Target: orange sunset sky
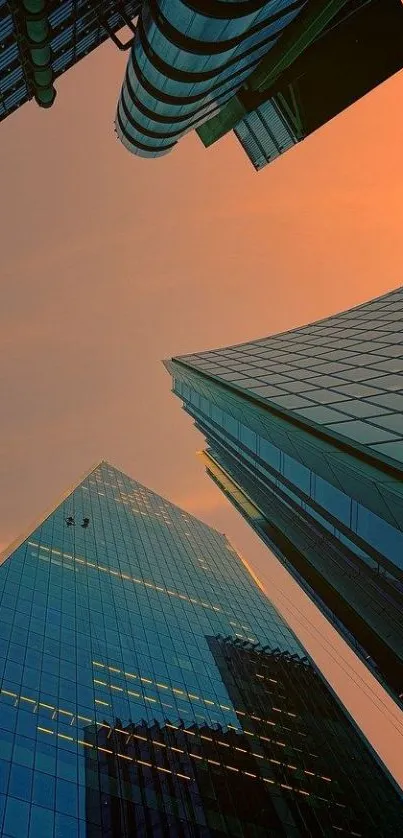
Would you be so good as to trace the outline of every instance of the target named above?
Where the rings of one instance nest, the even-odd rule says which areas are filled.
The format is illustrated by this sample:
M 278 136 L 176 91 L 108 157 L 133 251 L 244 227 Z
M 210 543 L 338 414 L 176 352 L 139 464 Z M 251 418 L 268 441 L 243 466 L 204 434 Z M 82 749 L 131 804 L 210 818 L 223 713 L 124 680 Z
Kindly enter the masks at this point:
M 0 375 L 2 386 L 0 480 L 0 547 L 5 547 L 88 468 L 102 457 L 225 533 L 261 577 L 268 593 L 308 649 L 394 775 L 403 785 L 403 716 L 209 480 L 195 454 L 203 442 L 170 390 L 170 380 L 160 361 L 165 357 L 253 339 L 315 320 L 399 286 L 402 278 L 403 176 L 403 74 L 399 74 L 257 176 L 232 135 L 206 152 L 195 135 L 184 139 L 172 154 L 157 161 L 134 158 L 115 139 L 113 120 L 127 56 L 106 44 L 57 81 L 58 95 L 54 108 L 43 112 L 31 102 L 0 125 L 1 232 Z

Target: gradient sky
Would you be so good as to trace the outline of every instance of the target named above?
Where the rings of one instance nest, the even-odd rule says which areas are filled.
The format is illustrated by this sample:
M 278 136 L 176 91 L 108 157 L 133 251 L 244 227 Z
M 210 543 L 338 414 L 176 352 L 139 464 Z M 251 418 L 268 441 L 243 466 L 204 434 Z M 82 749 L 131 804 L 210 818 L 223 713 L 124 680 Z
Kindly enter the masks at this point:
M 113 128 L 115 108 L 127 58 L 108 43 L 57 81 L 58 97 L 52 110 L 42 111 L 31 102 L 0 125 L 0 228 L 2 232 L 0 302 L 0 379 L 3 396 L 0 417 L 0 547 L 5 547 L 92 464 L 103 458 L 225 533 L 259 573 L 271 598 L 290 623 L 396 777 L 403 785 L 403 716 L 209 480 L 195 454 L 203 442 L 170 390 L 170 380 L 160 361 L 166 357 L 262 337 L 331 314 L 401 285 L 403 262 L 402 233 L 403 123 L 399 105 L 403 98 L 403 74 L 399 74 L 257 176 L 233 136 L 206 151 L 195 136 L 186 137 L 171 155 L 155 161 L 133 158 L 116 139 Z

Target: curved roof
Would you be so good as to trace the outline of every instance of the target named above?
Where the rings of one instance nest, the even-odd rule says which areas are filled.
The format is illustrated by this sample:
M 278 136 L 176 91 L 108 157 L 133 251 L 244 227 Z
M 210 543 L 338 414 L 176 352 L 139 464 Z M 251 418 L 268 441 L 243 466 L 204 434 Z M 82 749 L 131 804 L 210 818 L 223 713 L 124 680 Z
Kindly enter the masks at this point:
M 272 406 L 296 417 L 329 434 L 359 447 L 363 446 L 379 456 L 391 461 L 401 470 L 403 463 L 403 286 L 388 294 L 336 315 L 287 332 L 242 344 L 184 356 L 175 359 L 257 397 Z

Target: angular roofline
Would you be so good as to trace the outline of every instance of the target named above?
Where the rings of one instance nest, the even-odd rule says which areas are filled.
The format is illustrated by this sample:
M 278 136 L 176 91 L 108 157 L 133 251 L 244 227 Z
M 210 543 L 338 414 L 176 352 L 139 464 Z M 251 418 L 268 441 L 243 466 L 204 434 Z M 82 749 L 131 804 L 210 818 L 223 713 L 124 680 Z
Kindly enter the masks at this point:
M 103 465 L 116 470 L 130 480 L 135 480 L 136 483 L 144 489 L 160 498 L 174 508 L 200 524 L 215 533 L 229 543 L 226 534 L 210 524 L 206 522 L 193 513 L 188 511 L 178 504 L 173 502 L 157 491 L 136 480 L 124 471 L 111 464 L 108 460 L 103 459 L 98 461 L 88 469 L 62 493 L 50 507 L 48 507 L 15 538 L 5 549 L 0 552 L 0 567 L 27 539 L 37 527 L 50 517 L 61 504 L 64 501 L 77 489 L 80 484 L 98 468 Z
M 167 361 L 163 361 L 164 366 L 168 369 L 166 365 L 170 360 L 177 361 L 190 358 L 201 354 L 204 355 L 211 352 L 218 352 L 224 349 L 234 349 L 243 347 L 251 344 L 255 345 L 263 342 L 269 339 L 274 339 L 285 335 L 289 335 L 309 327 L 322 324 L 351 312 L 358 310 L 393 295 L 403 289 L 403 285 L 400 285 L 387 292 L 376 297 L 373 297 L 363 302 L 316 320 L 310 321 L 301 325 L 275 333 L 271 333 L 260 338 L 247 340 L 242 342 L 229 345 L 215 346 L 210 349 L 203 349 L 177 356 L 173 356 Z
M 11 554 L 17 550 L 39 525 L 45 521 L 60 505 L 63 501 L 67 499 L 84 480 L 101 465 L 107 462 L 104 460 L 98 461 L 88 469 L 84 473 L 58 497 L 56 501 L 39 516 L 19 535 L 0 553 L 0 566 L 9 558 Z
M 230 382 L 196 367 L 188 360 L 183 360 L 179 357 L 174 357 L 172 361 L 172 367 L 171 376 L 175 374 L 175 365 L 191 372 L 197 377 L 209 381 L 216 386 L 220 386 L 225 390 L 231 392 L 240 399 L 248 402 L 302 430 L 363 462 L 369 467 L 385 473 L 401 483 L 403 468 L 400 463 L 387 455 L 378 453 L 358 442 L 333 431 L 331 433 L 323 426 L 299 415 L 298 413 L 279 406 L 268 398 L 261 397 L 251 390 L 243 389 L 234 382 Z M 184 405 L 183 397 L 177 396 L 181 400 Z

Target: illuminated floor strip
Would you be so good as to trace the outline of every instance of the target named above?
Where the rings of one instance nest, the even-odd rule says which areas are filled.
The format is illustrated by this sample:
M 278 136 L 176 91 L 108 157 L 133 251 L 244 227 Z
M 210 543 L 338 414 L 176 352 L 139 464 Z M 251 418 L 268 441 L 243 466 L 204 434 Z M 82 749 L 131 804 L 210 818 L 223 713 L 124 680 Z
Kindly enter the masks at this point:
M 283 783 L 279 783 L 269 778 L 261 777 L 260 775 L 208 758 L 171 746 L 134 734 L 128 734 L 128 732 L 117 729 L 112 729 L 119 733 L 123 733 L 128 737 L 127 742 L 133 737 L 147 742 L 149 741 L 156 745 L 207 763 L 242 775 L 249 778 L 259 780 L 303 795 L 310 796 L 308 791 L 299 789 Z M 194 778 L 184 774 L 167 769 L 150 762 L 126 755 L 124 755 L 110 749 L 94 745 L 83 740 L 62 734 L 48 728 L 37 726 L 37 731 L 44 734 L 70 741 L 92 750 L 108 754 L 135 764 L 156 769 L 158 771 L 170 774 L 181 779 L 194 782 Z M 102 727 L 106 725 L 99 725 Z
M 96 746 L 83 740 L 77 739 L 73 737 L 62 734 L 48 728 L 37 726 L 37 730 L 41 733 L 54 736 L 78 744 L 91 750 L 106 753 L 136 764 L 156 769 L 158 771 L 171 774 L 173 776 L 190 781 L 194 779 L 189 776 L 163 768 L 155 764 L 128 756 L 115 752 L 110 749 L 99 746 Z
M 49 553 L 54 554 L 78 564 L 95 569 L 99 572 L 103 572 L 126 581 L 154 590 L 167 594 L 168 596 L 187 601 L 213 611 L 222 612 L 221 607 L 204 602 L 175 591 L 139 579 L 93 562 L 90 562 L 77 556 L 44 546 L 32 541 L 28 541 L 29 545 Z M 256 641 L 252 638 L 248 638 L 254 642 Z
M 98 668 L 106 669 L 123 677 L 134 679 L 144 684 L 145 683 L 161 689 L 169 691 L 176 696 L 185 698 L 183 700 L 194 700 L 199 701 L 208 706 L 217 707 L 224 711 L 244 717 L 267 724 L 274 726 L 279 724 L 270 720 L 264 719 L 258 716 L 246 713 L 244 711 L 234 710 L 230 707 L 199 696 L 180 689 L 171 687 L 168 685 L 160 682 L 156 682 L 151 679 L 143 677 L 136 673 L 127 672 L 116 667 L 112 667 L 101 662 L 96 661 L 92 661 L 93 665 Z M 94 679 L 94 684 L 108 688 L 117 691 L 124 692 L 137 698 L 141 697 L 139 693 L 134 693 L 128 689 L 126 690 L 119 686 L 98 679 Z M 296 714 L 287 711 L 283 711 L 276 707 L 272 707 L 273 711 L 283 713 L 292 717 L 297 718 Z M 145 697 L 149 701 L 154 702 L 156 699 Z M 297 732 L 301 735 L 305 736 L 305 733 Z
M 184 749 L 174 746 L 168 745 L 157 740 L 147 738 L 139 734 L 136 734 L 129 731 L 111 727 L 105 723 L 97 723 L 100 729 L 104 728 L 110 731 L 109 735 L 114 731 L 126 737 L 126 745 L 132 738 L 147 742 L 151 742 L 154 746 L 165 748 L 169 750 L 198 759 L 202 759 L 217 765 L 222 765 L 221 763 L 193 753 Z M 291 770 L 297 770 L 297 766 L 281 762 L 278 760 L 266 757 L 260 754 L 237 747 L 205 735 L 199 735 L 199 739 L 224 747 L 229 748 L 241 753 L 249 755 L 267 762 L 288 768 Z M 197 736 L 194 731 L 189 731 L 173 724 L 167 723 L 165 726 L 170 729 L 179 731 L 189 736 Z M 235 771 L 240 770 L 232 766 L 223 766 Z
M 57 715 L 68 717 L 70 721 L 70 725 L 81 722 L 88 724 L 95 724 L 100 728 L 105 728 L 111 732 L 114 730 L 128 737 L 127 742 L 131 736 L 144 741 L 152 741 L 153 744 L 162 747 L 170 747 L 155 740 L 149 740 L 145 737 L 115 728 L 103 722 L 99 722 L 92 718 L 77 714 L 44 702 L 39 702 L 31 697 L 19 694 L 5 689 L 0 689 L 0 695 L 15 699 L 15 706 L 20 701 L 28 703 L 32 706 L 33 713 L 36 713 L 40 710 L 46 710 L 49 714 L 51 719 L 54 721 Z M 298 767 L 273 759 L 269 758 L 223 742 L 201 734 L 200 738 L 206 741 L 214 742 L 220 746 L 232 748 L 237 751 L 243 753 L 249 753 L 255 757 L 271 763 L 281 765 L 295 771 Z M 171 723 L 167 723 L 166 727 L 175 730 L 179 730 L 183 733 L 189 736 L 196 736 L 195 732 L 189 731 Z M 264 737 L 260 737 L 250 731 L 249 733 L 254 737 L 270 743 L 279 745 L 285 748 L 285 743 L 278 742 Z M 71 741 L 75 741 L 80 742 L 80 740 L 62 733 L 57 733 L 57 737 Z M 313 772 L 305 771 L 306 774 L 319 777 L 324 780 L 331 782 L 330 778 L 314 775 Z M 37 727 L 44 732 L 53 733 L 55 732 L 44 727 Z M 189 753 L 183 749 L 173 748 L 178 752 L 184 754 Z M 241 729 L 231 728 L 242 734 L 248 732 Z M 96 703 L 101 706 L 107 703 L 96 700 Z
M 232 612 L 228 612 L 217 605 L 213 605 L 181 593 L 131 576 L 110 568 L 98 564 L 59 550 L 45 546 L 33 541 L 27 541 L 28 545 L 53 555 L 59 556 L 64 560 L 59 564 L 64 568 L 69 568 L 71 571 L 76 569 L 70 565 L 65 563 L 65 560 L 87 567 L 106 573 L 116 578 L 136 584 L 155 591 L 161 592 L 171 597 L 186 601 L 209 610 L 232 616 Z M 257 643 L 257 638 L 237 634 L 238 638 L 254 643 Z M 57 564 L 58 562 L 51 558 L 50 560 L 52 564 Z M 39 556 L 43 561 L 45 557 Z

